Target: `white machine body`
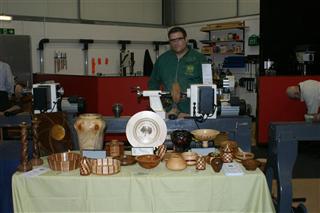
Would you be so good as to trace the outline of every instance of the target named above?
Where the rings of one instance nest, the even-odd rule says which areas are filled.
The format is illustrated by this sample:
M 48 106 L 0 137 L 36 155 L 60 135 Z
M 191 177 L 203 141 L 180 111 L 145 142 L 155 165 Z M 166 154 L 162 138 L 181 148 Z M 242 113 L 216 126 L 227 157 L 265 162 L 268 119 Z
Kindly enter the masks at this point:
M 164 93 L 160 90 L 145 90 L 141 92 L 144 97 L 149 97 L 150 105 L 151 109 L 156 113 L 163 119 L 165 119 L 166 112 L 165 111 L 163 108 L 163 106 L 160 98 L 162 93 Z
M 32 94 L 33 94 L 34 109 L 34 113 L 37 114 L 42 113 L 43 111 L 39 109 L 43 107 L 47 108 L 44 111 L 45 112 L 57 112 L 58 110 L 58 106 L 57 108 L 58 102 L 58 97 L 57 97 L 60 84 L 58 83 L 41 83 L 39 84 L 33 84 Z
M 203 116 L 203 114 L 201 114 L 199 109 L 200 103 L 201 102 L 208 101 L 210 97 L 206 97 L 206 100 L 201 100 L 200 96 L 201 87 L 211 87 L 213 90 L 213 99 L 213 103 L 212 108 L 217 105 L 217 85 L 213 84 L 192 84 L 188 90 L 187 88 L 187 97 L 191 98 L 190 99 L 190 110 L 191 116 Z M 215 119 L 217 116 L 217 110 L 214 110 L 214 113 L 206 118 L 210 119 Z M 194 113 L 195 111 L 195 115 Z

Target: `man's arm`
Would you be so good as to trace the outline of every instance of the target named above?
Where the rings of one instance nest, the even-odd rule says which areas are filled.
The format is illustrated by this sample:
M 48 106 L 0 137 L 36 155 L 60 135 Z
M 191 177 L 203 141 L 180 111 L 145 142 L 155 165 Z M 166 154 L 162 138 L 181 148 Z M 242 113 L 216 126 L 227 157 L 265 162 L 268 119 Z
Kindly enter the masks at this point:
M 313 118 L 313 121 L 316 122 L 320 122 L 320 113 L 316 114 L 315 114 Z
M 9 94 L 10 95 L 14 93 L 14 77 L 13 77 L 11 69 L 9 65 L 7 63 L 5 67 L 6 79 L 6 86 L 5 86 L 7 91 Z

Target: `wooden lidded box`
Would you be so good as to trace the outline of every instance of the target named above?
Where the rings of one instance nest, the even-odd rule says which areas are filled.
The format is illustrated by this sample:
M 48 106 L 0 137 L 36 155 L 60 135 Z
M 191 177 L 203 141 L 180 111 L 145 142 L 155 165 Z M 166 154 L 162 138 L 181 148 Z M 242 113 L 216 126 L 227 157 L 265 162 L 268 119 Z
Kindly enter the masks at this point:
M 124 143 L 117 140 L 111 140 L 111 142 L 107 142 L 105 145 L 105 149 L 107 153 L 107 156 L 116 157 L 123 156 L 124 154 Z

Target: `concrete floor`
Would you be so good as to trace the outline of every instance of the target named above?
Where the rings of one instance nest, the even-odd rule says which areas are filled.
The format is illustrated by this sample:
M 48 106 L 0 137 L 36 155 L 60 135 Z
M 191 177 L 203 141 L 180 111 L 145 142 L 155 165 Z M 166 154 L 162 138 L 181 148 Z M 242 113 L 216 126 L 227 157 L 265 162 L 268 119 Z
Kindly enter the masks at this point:
M 305 198 L 306 200 L 304 203 L 308 211 L 308 213 L 319 213 L 320 211 L 320 180 L 319 178 L 317 179 L 294 179 L 292 180 L 293 188 L 293 198 Z M 277 184 L 274 180 L 273 185 L 272 193 L 276 198 L 276 190 Z M 293 206 L 295 206 L 299 205 L 299 202 L 293 202 Z
M 299 142 L 298 150 L 298 154 L 295 165 L 293 171 L 293 178 L 292 182 L 293 192 L 293 198 L 305 198 L 306 200 L 304 203 L 309 213 L 320 213 L 320 150 L 320 142 L 308 142 Z M 267 158 L 267 146 L 261 146 L 257 145 L 252 147 L 252 151 L 256 156 L 258 158 Z M 272 195 L 276 198 L 276 190 L 277 184 L 274 180 L 273 185 Z M 293 202 L 292 206 L 296 206 L 299 205 L 299 202 Z

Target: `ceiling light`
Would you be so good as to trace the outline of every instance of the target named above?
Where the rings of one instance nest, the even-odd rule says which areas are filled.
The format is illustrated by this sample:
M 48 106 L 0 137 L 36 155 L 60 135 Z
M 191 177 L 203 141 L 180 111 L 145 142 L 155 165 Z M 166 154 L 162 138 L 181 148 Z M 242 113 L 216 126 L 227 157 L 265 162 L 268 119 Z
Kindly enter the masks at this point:
M 9 16 L 4 14 L 0 14 L 0 20 L 5 21 L 11 21 L 12 20 L 12 16 Z

